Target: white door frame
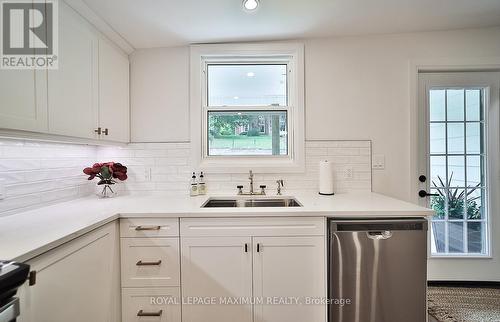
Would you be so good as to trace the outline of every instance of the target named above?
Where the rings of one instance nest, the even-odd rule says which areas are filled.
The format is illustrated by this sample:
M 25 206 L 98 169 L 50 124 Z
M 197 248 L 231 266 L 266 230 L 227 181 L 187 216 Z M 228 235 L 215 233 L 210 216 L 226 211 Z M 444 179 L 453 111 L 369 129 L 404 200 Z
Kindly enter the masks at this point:
M 500 203 L 495 196 L 500 190 L 500 174 L 499 169 L 500 147 L 499 143 L 500 135 L 499 125 L 500 121 L 500 108 L 499 97 L 500 77 L 499 68 L 476 68 L 466 68 L 465 71 L 496 72 L 489 74 L 484 73 L 485 81 L 481 80 L 478 74 L 460 75 L 469 78 L 464 81 L 448 75 L 441 74 L 433 78 L 446 81 L 446 86 L 470 86 L 493 87 L 494 89 L 487 99 L 491 99 L 491 105 L 486 113 L 488 127 L 486 129 L 489 140 L 485 143 L 488 154 L 487 165 L 489 195 L 487 209 L 489 209 L 488 226 L 487 232 L 490 243 L 488 245 L 490 257 L 480 256 L 456 257 L 444 256 L 440 258 L 435 257 L 429 258 L 429 279 L 446 280 L 500 280 L 500 262 L 498 254 L 500 247 L 500 238 L 491 239 L 500 235 L 500 218 L 494 216 L 500 209 Z M 427 118 L 424 111 L 428 108 L 425 98 L 428 87 L 425 82 L 418 83 L 419 73 L 424 71 L 453 72 L 457 71 L 456 65 L 454 69 L 438 68 L 432 68 L 426 69 L 416 68 L 417 88 L 415 100 L 417 104 L 412 111 L 412 144 L 412 153 L 416 153 L 411 157 L 412 166 L 414 198 L 422 205 L 428 202 L 427 198 L 420 198 L 416 195 L 419 189 L 429 190 L 429 182 L 421 183 L 417 179 L 420 174 L 427 174 L 428 161 L 421 151 L 426 151 L 428 138 L 424 131 L 418 127 L 424 125 Z M 464 71 L 463 67 L 459 70 Z

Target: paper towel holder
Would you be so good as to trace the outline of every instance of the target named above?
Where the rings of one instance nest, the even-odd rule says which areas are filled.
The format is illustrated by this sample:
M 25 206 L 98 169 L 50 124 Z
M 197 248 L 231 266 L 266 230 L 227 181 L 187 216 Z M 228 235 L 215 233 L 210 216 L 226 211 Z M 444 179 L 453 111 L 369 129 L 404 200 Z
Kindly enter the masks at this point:
M 320 195 L 328 196 L 332 196 L 336 193 L 323 193 L 319 192 Z

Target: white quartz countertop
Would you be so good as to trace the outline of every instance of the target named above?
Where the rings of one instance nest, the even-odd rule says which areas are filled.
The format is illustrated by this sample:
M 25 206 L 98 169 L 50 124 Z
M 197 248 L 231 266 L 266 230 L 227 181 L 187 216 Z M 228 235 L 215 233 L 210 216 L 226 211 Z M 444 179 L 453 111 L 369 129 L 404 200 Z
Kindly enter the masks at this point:
M 53 205 L 5 217 L 0 217 L 0 259 L 7 260 L 26 261 L 118 218 L 133 217 L 269 217 L 283 216 L 355 218 L 425 217 L 432 215 L 432 210 L 374 193 L 355 193 L 337 194 L 333 196 L 322 196 L 311 193 L 294 193 L 293 195 L 304 207 L 250 208 L 200 208 L 210 196 L 186 197 L 170 197 L 160 194 L 120 196 L 108 199 L 99 199 L 93 196 Z

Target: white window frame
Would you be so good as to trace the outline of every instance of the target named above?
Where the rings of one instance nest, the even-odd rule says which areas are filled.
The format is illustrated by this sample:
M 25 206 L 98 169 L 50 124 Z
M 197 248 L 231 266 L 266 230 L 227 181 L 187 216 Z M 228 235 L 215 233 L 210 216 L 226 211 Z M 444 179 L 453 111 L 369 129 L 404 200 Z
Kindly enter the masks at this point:
M 305 163 L 304 142 L 305 138 L 304 121 L 304 45 L 300 43 L 293 43 L 286 42 L 280 43 L 226 44 L 202 45 L 193 45 L 190 49 L 190 109 L 191 143 L 194 168 L 215 173 L 243 173 L 251 169 L 264 173 L 304 172 Z M 284 156 L 208 156 L 208 110 L 235 111 L 241 110 L 246 111 L 286 111 L 288 127 L 288 154 Z M 224 64 L 230 63 L 241 64 L 263 63 L 270 64 L 287 64 L 288 99 L 287 106 L 244 106 L 240 108 L 236 106 L 209 108 L 207 100 L 207 77 L 206 72 L 207 64 Z

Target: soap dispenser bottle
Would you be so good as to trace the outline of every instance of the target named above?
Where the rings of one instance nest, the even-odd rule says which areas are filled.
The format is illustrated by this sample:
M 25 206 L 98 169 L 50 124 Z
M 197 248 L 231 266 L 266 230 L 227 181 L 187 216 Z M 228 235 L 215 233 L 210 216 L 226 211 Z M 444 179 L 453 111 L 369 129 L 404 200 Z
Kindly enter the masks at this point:
M 204 180 L 204 175 L 202 171 L 199 176 L 198 187 L 198 194 L 201 195 L 205 195 L 207 189 L 206 184 Z
M 198 184 L 196 178 L 195 172 L 192 173 L 190 188 L 190 196 L 197 196 L 198 194 Z

